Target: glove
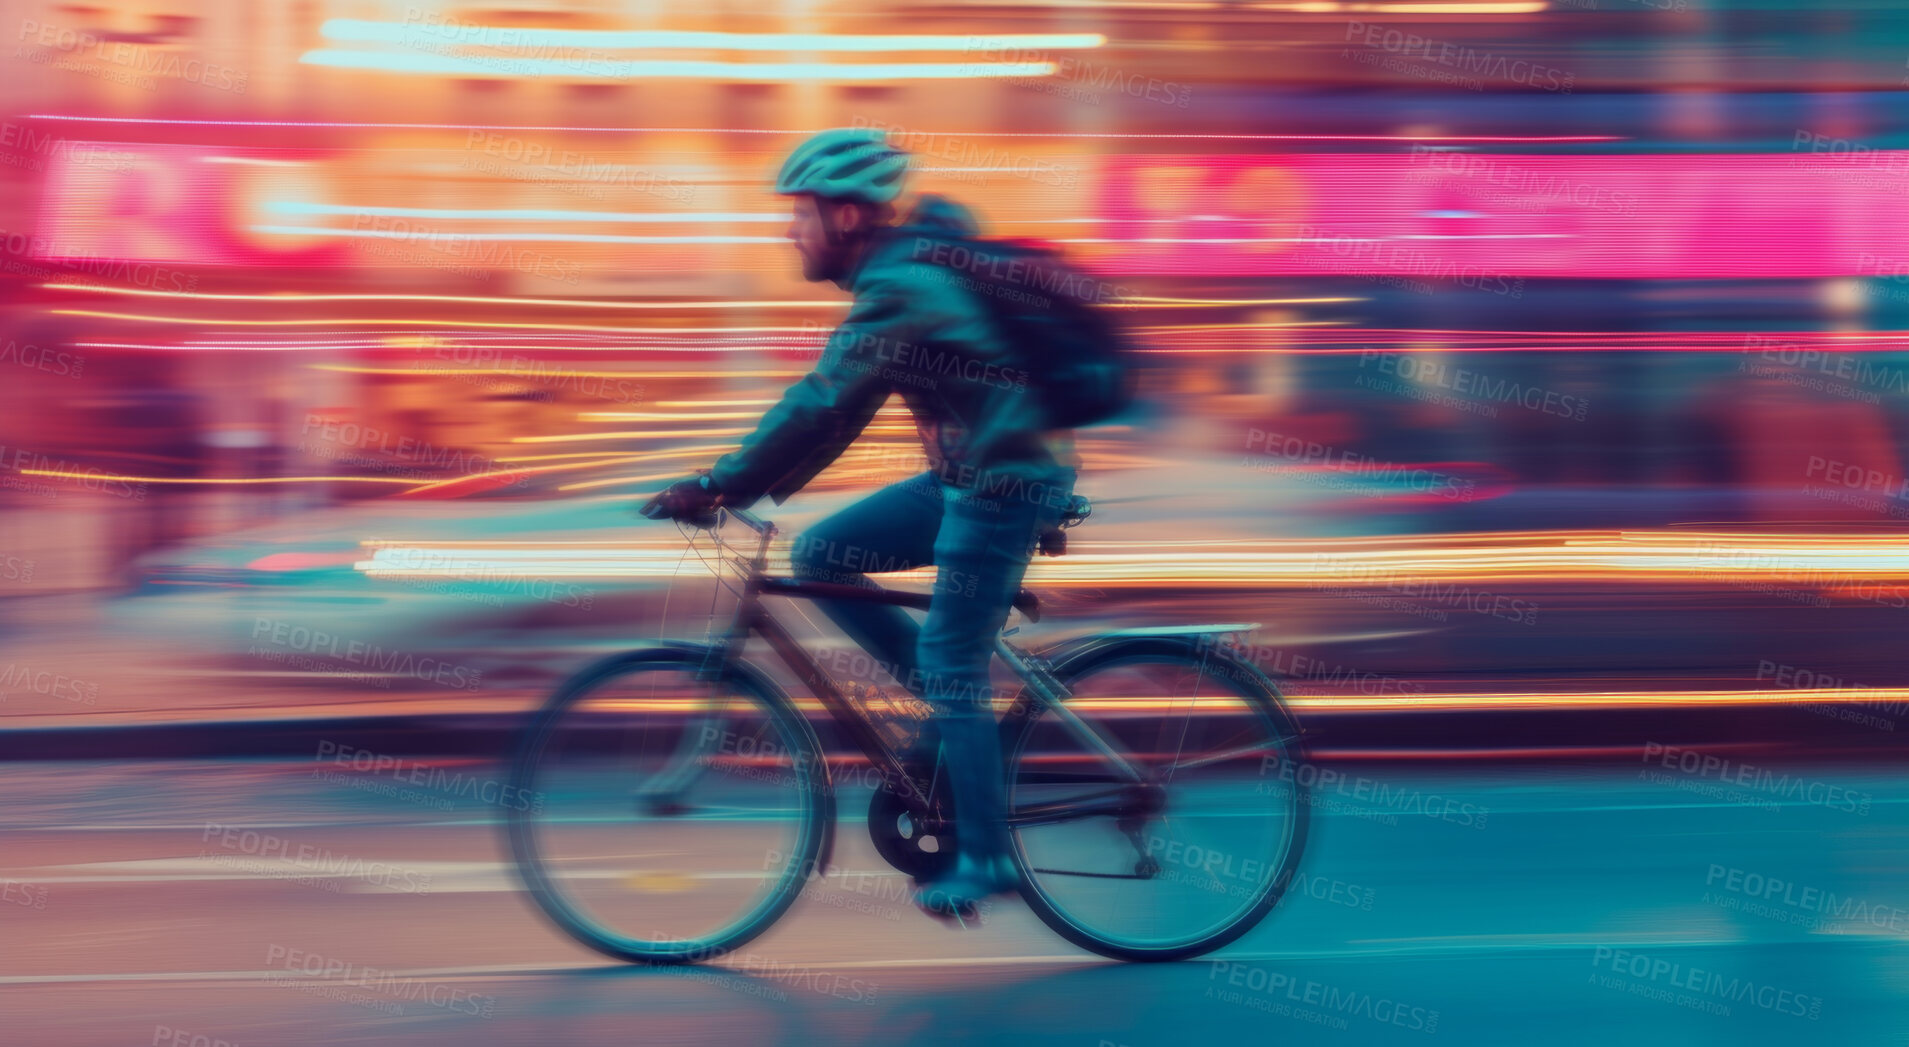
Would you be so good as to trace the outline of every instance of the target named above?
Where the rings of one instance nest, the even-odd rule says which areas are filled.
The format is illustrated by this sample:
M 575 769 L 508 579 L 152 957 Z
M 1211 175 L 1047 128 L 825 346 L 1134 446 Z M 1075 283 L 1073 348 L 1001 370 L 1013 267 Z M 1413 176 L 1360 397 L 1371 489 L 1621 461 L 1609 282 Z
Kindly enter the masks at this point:
M 650 519 L 668 519 L 685 521 L 697 526 L 713 526 L 715 519 L 713 510 L 721 503 L 721 493 L 707 474 L 680 480 L 667 487 L 640 508 L 640 513 Z
M 1052 557 L 1058 557 L 1065 553 L 1067 542 L 1065 531 L 1059 528 L 1042 532 L 1039 536 L 1038 550 L 1041 555 Z

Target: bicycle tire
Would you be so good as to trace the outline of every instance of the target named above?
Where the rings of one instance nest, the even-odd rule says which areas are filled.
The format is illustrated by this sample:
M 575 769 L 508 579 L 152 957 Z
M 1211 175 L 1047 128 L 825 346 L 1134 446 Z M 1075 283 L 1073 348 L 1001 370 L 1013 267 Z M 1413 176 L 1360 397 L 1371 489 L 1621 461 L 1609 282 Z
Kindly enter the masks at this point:
M 1129 962 L 1165 962 L 1198 956 L 1233 942 L 1259 924 L 1281 899 L 1296 873 L 1308 835 L 1310 804 L 1305 785 L 1294 776 L 1289 816 L 1291 828 L 1276 871 L 1260 887 L 1250 906 L 1229 922 L 1197 938 L 1158 945 L 1142 944 L 1105 933 L 1069 916 L 1066 909 L 1051 897 L 1040 874 L 1032 868 L 1022 830 L 1010 830 L 1015 860 L 1021 876 L 1021 894 L 1032 911 L 1051 929 L 1073 944 L 1104 956 Z M 1257 669 L 1208 643 L 1181 636 L 1145 636 L 1086 642 L 1063 656 L 1051 671 L 1070 691 L 1093 674 L 1137 662 L 1193 664 L 1203 676 L 1225 673 L 1236 686 L 1235 693 L 1264 717 L 1294 763 L 1305 761 L 1302 735 L 1273 681 Z M 1042 719 L 1024 691 L 1003 724 L 1009 796 L 1013 797 L 1023 756 Z
M 634 939 L 609 931 L 572 903 L 548 873 L 540 851 L 534 810 L 508 808 L 505 829 L 516 875 L 544 915 L 573 938 L 603 954 L 628 962 L 661 965 L 692 963 L 719 957 L 759 936 L 791 907 L 806 881 L 819 869 L 835 820 L 834 796 L 817 734 L 778 686 L 753 666 L 733 661 L 721 665 L 719 683 L 746 693 L 768 711 L 802 768 L 799 793 L 803 798 L 799 841 L 789 855 L 789 863 L 763 905 L 713 940 L 682 941 Z M 564 714 L 607 682 L 632 674 L 660 670 L 696 671 L 704 665 L 709 646 L 675 642 L 606 657 L 580 671 L 557 688 L 521 734 L 512 755 L 510 780 L 518 796 L 537 796 L 540 759 Z

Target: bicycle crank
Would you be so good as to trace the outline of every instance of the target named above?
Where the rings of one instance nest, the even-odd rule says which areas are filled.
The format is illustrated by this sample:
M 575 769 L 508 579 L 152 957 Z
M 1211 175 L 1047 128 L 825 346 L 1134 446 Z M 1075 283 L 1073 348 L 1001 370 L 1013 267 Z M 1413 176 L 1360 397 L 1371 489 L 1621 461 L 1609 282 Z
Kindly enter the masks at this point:
M 913 815 L 899 797 L 887 789 L 878 789 L 871 798 L 868 820 L 871 839 L 879 855 L 892 866 L 922 884 L 941 877 L 951 869 L 955 857 L 952 839 L 934 834 L 916 823 Z

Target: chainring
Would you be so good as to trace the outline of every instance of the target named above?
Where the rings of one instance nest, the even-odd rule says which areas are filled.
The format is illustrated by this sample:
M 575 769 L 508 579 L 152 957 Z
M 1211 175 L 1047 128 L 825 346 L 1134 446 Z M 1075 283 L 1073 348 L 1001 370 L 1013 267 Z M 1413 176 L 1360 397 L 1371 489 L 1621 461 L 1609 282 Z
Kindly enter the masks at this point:
M 878 854 L 892 866 L 920 883 L 926 883 L 942 876 L 952 868 L 955 854 L 952 839 L 946 836 L 937 837 L 921 832 L 901 798 L 887 788 L 877 788 L 870 801 L 868 823 L 871 839 Z M 922 845 L 927 840 L 934 840 L 937 850 L 925 850 Z M 950 797 L 942 796 L 943 810 L 949 810 Z

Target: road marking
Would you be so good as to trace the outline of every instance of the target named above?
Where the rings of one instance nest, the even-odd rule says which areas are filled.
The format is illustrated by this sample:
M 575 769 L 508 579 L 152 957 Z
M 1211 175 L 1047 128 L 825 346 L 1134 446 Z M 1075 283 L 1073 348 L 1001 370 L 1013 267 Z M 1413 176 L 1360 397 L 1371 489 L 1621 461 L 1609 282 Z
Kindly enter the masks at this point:
M 1710 948 L 1744 944 L 1744 939 L 1714 939 L 1660 938 L 1618 941 L 1606 936 L 1593 941 L 1565 935 L 1566 940 L 1545 941 L 1549 936 L 1483 936 L 1448 946 L 1443 939 L 1380 939 L 1375 941 L 1438 943 L 1416 948 L 1351 949 L 1340 947 L 1312 950 L 1262 951 L 1230 951 L 1189 964 L 1249 961 L 1321 961 L 1371 956 L 1448 953 L 1456 951 L 1509 952 L 1580 950 L 1596 946 L 1631 949 L 1652 948 Z M 787 967 L 831 970 L 1000 966 L 1108 966 L 1113 962 L 1084 952 L 1064 955 L 897 958 L 817 961 L 752 957 Z M 304 975 L 303 980 L 322 982 L 326 979 L 291 968 L 243 971 L 128 972 L 120 973 L 17 975 L 0 975 L 0 985 L 174 981 L 189 982 L 256 981 Z M 630 967 L 622 964 L 582 961 L 533 966 L 503 965 L 381 970 L 379 976 L 394 979 L 437 978 L 485 979 L 511 975 L 557 974 Z M 656 968 L 659 979 L 684 970 L 700 970 L 749 976 L 750 970 L 715 963 L 689 967 Z M 1486 944 L 1502 940 L 1510 945 Z
M 261 883 L 303 879 L 347 881 L 345 893 L 410 893 L 425 894 L 517 892 L 520 888 L 511 863 L 488 861 L 450 861 L 362 856 L 347 859 L 334 853 L 321 863 L 303 863 L 277 856 L 267 857 L 240 852 L 220 853 L 187 857 L 121 860 L 58 866 L 26 867 L 13 871 L 39 885 L 114 884 L 251 881 Z M 758 880 L 774 878 L 764 870 L 669 871 L 669 875 L 696 880 Z M 564 873 L 560 880 L 612 880 L 664 872 L 624 866 Z M 831 871 L 831 876 L 895 879 L 906 878 L 896 870 Z M 390 882 L 393 874 L 427 877 L 421 887 L 409 888 Z M 640 858 L 679 857 L 682 851 L 623 856 L 635 861 Z

